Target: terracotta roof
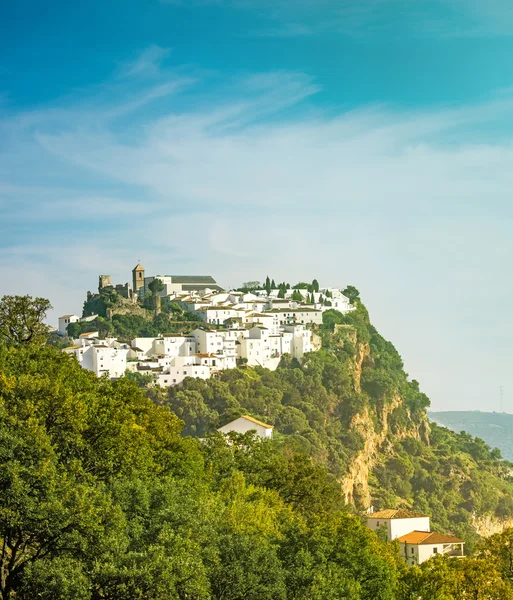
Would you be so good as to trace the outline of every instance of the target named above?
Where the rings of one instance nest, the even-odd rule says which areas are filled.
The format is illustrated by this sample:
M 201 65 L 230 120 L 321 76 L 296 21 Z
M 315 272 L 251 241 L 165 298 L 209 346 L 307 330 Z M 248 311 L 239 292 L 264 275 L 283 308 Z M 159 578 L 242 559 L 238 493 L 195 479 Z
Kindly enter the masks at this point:
M 404 509 L 385 509 L 368 515 L 368 518 L 377 519 L 399 519 L 418 518 L 427 517 L 428 515 Z
M 64 315 L 60 317 L 59 318 L 59 319 L 68 318 L 74 317 L 77 315 Z
M 413 531 L 397 539 L 401 543 L 405 543 L 415 545 L 428 545 L 441 544 L 464 543 L 464 541 L 456 537 L 434 532 L 429 532 Z

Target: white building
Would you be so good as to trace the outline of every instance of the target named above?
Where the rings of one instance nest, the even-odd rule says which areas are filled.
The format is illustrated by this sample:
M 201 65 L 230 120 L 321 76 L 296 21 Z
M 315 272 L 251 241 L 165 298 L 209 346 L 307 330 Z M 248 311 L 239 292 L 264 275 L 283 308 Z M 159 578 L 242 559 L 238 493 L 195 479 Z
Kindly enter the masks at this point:
M 402 554 L 409 566 L 419 565 L 434 556 L 439 555 L 451 557 L 460 558 L 464 556 L 464 541 L 456 537 L 434 532 L 417 531 L 413 531 L 398 538 Z
M 298 306 L 295 308 L 273 308 L 265 312 L 267 313 L 276 315 L 280 324 L 281 325 L 297 323 L 300 324 L 313 324 L 320 325 L 323 323 L 322 310 L 303 306 Z
M 428 516 L 415 512 L 403 509 L 386 509 L 367 515 L 367 526 L 372 530 L 376 531 L 382 528 L 386 528 L 387 539 L 391 541 L 415 530 L 426 532 L 430 532 L 430 520 Z
M 211 367 L 201 364 L 200 358 L 195 356 L 177 356 L 171 361 L 171 365 L 163 372 L 158 374 L 155 379 L 156 384 L 162 387 L 167 387 L 179 385 L 188 377 L 199 378 L 205 380 L 211 378 Z
M 202 293 L 213 292 L 219 292 L 223 290 L 217 283 L 213 277 L 209 276 L 191 276 L 169 275 L 162 276 L 158 275 L 150 277 L 144 277 L 144 283 L 143 292 L 146 293 L 149 291 L 149 284 L 155 279 L 159 279 L 165 288 L 157 294 L 160 296 L 168 296 L 173 293 L 192 292 Z
M 128 345 L 118 343 L 114 339 L 104 340 L 82 338 L 78 340 L 74 340 L 74 345 L 63 350 L 67 354 L 75 356 L 81 367 L 93 372 L 99 377 L 105 374 L 114 379 L 122 377 L 125 373 L 127 368 L 127 356 L 129 349 Z
M 58 318 L 58 327 L 57 332 L 62 336 L 67 336 L 67 328 L 70 323 L 74 323 L 80 321 L 80 317 L 76 315 L 64 315 Z
M 258 436 L 262 438 L 272 438 L 274 427 L 264 423 L 247 415 L 244 415 L 216 430 L 227 435 L 231 432 L 241 433 L 246 433 L 250 431 L 255 431 Z

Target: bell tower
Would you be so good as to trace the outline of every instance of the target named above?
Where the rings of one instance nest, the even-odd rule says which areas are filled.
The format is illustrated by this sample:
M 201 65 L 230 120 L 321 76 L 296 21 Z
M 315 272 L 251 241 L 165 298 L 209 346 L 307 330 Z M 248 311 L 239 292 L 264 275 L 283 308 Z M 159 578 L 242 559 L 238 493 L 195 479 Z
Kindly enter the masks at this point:
M 140 288 L 144 287 L 144 283 L 145 271 L 144 266 L 143 268 L 139 262 L 132 271 L 133 279 L 133 289 L 134 293 L 138 292 Z

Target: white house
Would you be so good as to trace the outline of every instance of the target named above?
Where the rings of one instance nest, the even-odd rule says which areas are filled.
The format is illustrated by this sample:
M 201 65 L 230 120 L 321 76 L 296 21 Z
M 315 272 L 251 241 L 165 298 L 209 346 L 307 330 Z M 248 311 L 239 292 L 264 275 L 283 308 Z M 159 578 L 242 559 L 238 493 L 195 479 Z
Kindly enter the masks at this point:
M 216 430 L 227 435 L 232 431 L 239 433 L 245 433 L 249 431 L 256 431 L 257 436 L 264 438 L 272 438 L 274 427 L 264 423 L 247 415 L 244 415 Z
M 320 325 L 323 323 L 322 310 L 303 306 L 298 306 L 295 308 L 273 308 L 265 312 L 267 313 L 276 315 L 281 325 L 297 323 L 300 324 L 315 324 Z
M 289 352 L 295 359 L 301 360 L 306 353 L 313 351 L 312 338 L 312 332 L 303 326 L 305 325 L 295 324 L 293 325 L 287 325 L 283 327 L 283 331 L 291 334 L 291 344 Z
M 154 354 L 159 355 L 165 355 L 171 358 L 179 356 L 193 356 L 196 352 L 196 339 L 192 336 L 186 336 L 175 334 L 166 334 L 154 340 L 152 349 Z
M 58 318 L 58 330 L 59 335 L 66 336 L 67 334 L 67 328 L 70 323 L 74 323 L 80 321 L 80 317 L 76 315 L 64 315 Z
M 119 344 L 115 341 L 109 340 L 102 341 L 95 339 L 82 338 L 79 340 L 74 340 L 74 345 L 63 350 L 68 354 L 73 354 L 77 359 L 82 368 L 92 371 L 99 377 L 106 373 L 111 378 L 119 378 L 123 376 L 127 368 L 127 356 L 129 349 L 128 345 Z
M 158 374 L 155 379 L 155 382 L 162 387 L 168 387 L 181 384 L 186 377 L 200 378 L 205 380 L 211 378 L 211 370 L 209 366 L 201 365 L 198 357 L 194 356 L 189 357 L 185 356 L 177 356 L 172 360 L 171 364 L 166 371 Z
M 460 558 L 464 556 L 464 541 L 456 537 L 434 532 L 416 531 L 411 532 L 398 538 L 399 543 L 401 548 L 401 552 L 409 566 L 418 565 L 438 554 L 445 556 Z
M 367 515 L 367 526 L 372 530 L 376 531 L 382 528 L 386 528 L 387 538 L 390 541 L 405 535 L 415 530 L 425 532 L 430 532 L 430 520 L 427 515 L 404 509 L 386 509 Z

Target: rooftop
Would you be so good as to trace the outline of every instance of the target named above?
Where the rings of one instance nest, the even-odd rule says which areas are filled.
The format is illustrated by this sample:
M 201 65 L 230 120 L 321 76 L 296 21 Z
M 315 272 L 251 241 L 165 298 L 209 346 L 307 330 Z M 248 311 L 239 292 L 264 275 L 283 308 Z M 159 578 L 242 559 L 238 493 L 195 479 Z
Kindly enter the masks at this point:
M 204 284 L 208 283 L 216 285 L 216 282 L 213 277 L 209 276 L 199 276 L 171 275 L 172 283 L 191 284 L 199 283 Z
M 429 516 L 418 512 L 412 511 L 405 509 L 385 509 L 368 515 L 368 518 L 377 519 L 397 519 L 420 518 L 427 517 Z
M 456 537 L 434 532 L 429 532 L 413 531 L 397 539 L 401 543 L 420 545 L 449 544 L 457 543 L 459 544 L 464 543 L 464 541 Z
M 253 423 L 268 429 L 274 429 L 274 427 L 265 423 L 262 422 L 250 416 L 246 415 L 243 415 L 239 418 L 243 418 Z
M 265 312 L 270 313 L 295 313 L 314 312 L 319 313 L 323 311 L 322 310 L 309 307 L 301 307 L 303 306 L 295 308 L 274 308 Z

